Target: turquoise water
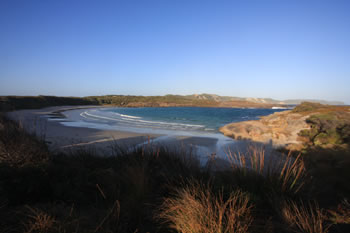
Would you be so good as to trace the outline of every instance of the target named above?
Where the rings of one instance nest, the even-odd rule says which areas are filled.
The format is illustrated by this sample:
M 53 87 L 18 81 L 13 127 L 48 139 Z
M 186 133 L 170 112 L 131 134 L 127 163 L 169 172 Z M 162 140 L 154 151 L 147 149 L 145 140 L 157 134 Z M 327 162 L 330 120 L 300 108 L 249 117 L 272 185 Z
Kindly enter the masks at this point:
M 168 108 L 103 108 L 81 109 L 72 110 L 63 112 L 66 118 L 60 119 L 60 123 L 67 126 L 74 127 L 82 127 L 106 130 L 115 130 L 119 131 L 139 133 L 147 135 L 149 134 L 158 135 L 151 141 L 156 144 L 175 145 L 180 147 L 185 144 L 195 149 L 196 154 L 201 156 L 201 163 L 207 161 L 209 155 L 216 154 L 219 158 L 227 159 L 227 151 L 244 151 L 246 147 L 245 141 L 239 142 L 225 136 L 219 132 L 219 128 L 229 123 L 243 121 L 259 119 L 259 116 L 263 116 L 271 114 L 275 112 L 284 111 L 284 109 L 251 109 L 229 108 L 211 108 L 189 107 L 170 107 Z M 197 139 L 202 137 L 202 141 Z M 143 143 L 137 146 L 141 146 L 145 143 Z M 181 137 L 183 141 L 179 141 Z
M 90 109 L 83 111 L 80 115 L 86 122 L 106 124 L 112 126 L 159 129 L 168 130 L 195 131 L 218 132 L 219 128 L 229 123 L 242 121 L 253 120 L 257 119 L 261 116 L 269 115 L 275 112 L 284 111 L 280 109 L 253 109 L 231 108 L 212 108 L 190 107 L 171 107 L 167 108 L 108 108 Z

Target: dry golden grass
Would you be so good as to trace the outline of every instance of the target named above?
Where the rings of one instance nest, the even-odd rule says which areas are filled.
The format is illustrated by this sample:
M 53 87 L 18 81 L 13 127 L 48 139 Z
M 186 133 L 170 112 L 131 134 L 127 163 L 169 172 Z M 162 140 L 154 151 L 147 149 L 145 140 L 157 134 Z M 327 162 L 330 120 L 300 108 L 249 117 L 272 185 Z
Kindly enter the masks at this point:
M 323 210 L 319 208 L 319 207 L 316 203 L 314 204 L 309 203 L 307 206 L 290 201 L 291 202 L 285 202 L 282 206 L 281 213 L 284 220 L 288 225 L 294 232 L 311 233 L 327 233 L 329 229 L 330 225 L 326 222 L 327 218 Z
M 279 191 L 284 192 L 288 192 L 297 193 L 303 187 L 306 175 L 305 165 L 301 158 L 301 153 L 295 159 L 290 152 L 287 156 L 281 157 L 277 159 L 273 159 L 273 157 L 266 157 L 264 147 L 260 147 L 253 145 L 248 147 L 247 152 L 243 154 L 238 152 L 239 153 L 233 153 L 230 151 L 227 152 L 227 156 L 230 162 L 232 170 L 236 170 L 239 169 L 245 172 L 252 171 L 266 178 L 264 179 L 272 184 L 277 184 Z
M 233 193 L 225 200 L 223 197 L 222 193 L 216 196 L 210 191 L 210 187 L 192 183 L 185 188 L 176 190 L 176 197 L 172 198 L 166 198 L 162 206 L 159 217 L 169 223 L 171 228 L 183 233 L 229 233 L 247 233 L 253 220 L 251 213 L 252 206 L 249 203 L 249 199 L 248 195 L 240 191 Z
M 284 162 L 280 160 L 278 165 L 276 168 L 278 169 L 277 172 L 279 171 L 279 180 L 281 184 L 281 189 L 283 192 L 290 191 L 297 193 L 303 187 L 304 183 L 304 179 L 306 175 L 305 172 L 305 165 L 303 161 L 301 159 L 301 154 L 299 154 L 296 159 L 294 159 L 292 157 L 290 152 Z M 282 166 L 282 170 L 278 170 L 281 168 Z
M 28 206 L 27 209 L 31 212 L 26 216 L 29 218 L 27 222 L 25 224 L 24 222 L 25 230 L 26 228 L 25 233 L 44 233 L 55 232 L 55 227 L 56 219 L 52 216 L 38 209 L 32 208 Z
M 243 153 L 238 152 L 233 154 L 230 150 L 226 153 L 230 163 L 232 169 L 250 169 L 254 171 L 259 174 L 263 175 L 265 172 L 265 168 L 267 168 L 265 159 L 265 151 L 263 147 L 259 147 L 254 145 L 250 145 L 248 148 L 247 152 L 243 154 Z
M 329 212 L 331 216 L 330 219 L 336 224 L 350 224 L 350 204 L 346 199 L 338 206 L 337 210 L 331 210 L 327 211 Z

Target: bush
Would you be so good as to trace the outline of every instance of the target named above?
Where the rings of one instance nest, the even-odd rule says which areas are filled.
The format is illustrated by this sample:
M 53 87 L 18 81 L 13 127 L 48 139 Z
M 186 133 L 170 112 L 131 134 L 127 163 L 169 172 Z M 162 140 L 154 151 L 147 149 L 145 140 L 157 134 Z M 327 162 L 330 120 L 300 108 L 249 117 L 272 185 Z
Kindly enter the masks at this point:
M 349 142 L 350 128 L 350 119 L 348 113 L 334 112 L 326 112 L 328 113 L 317 114 L 313 115 L 306 119 L 306 122 L 311 125 L 311 130 L 303 130 L 299 132 L 299 136 L 303 137 L 307 139 L 309 144 L 316 146 L 322 146 L 339 145 L 344 144 Z
M 302 113 L 304 112 L 313 111 L 317 110 L 321 108 L 327 107 L 327 105 L 323 105 L 318 103 L 308 102 L 302 102 L 302 103 L 296 106 L 292 111 L 294 113 Z

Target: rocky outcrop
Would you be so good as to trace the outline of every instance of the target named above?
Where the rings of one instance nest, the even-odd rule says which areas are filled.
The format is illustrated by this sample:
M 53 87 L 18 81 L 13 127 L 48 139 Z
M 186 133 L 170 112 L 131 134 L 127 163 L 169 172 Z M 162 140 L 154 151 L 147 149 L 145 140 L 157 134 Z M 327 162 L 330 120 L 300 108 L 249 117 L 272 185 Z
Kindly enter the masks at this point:
M 318 103 L 304 102 L 289 111 L 279 112 L 263 117 L 259 120 L 241 122 L 229 124 L 219 129 L 224 135 L 239 139 L 249 139 L 255 141 L 266 143 L 272 142 L 273 145 L 283 147 L 289 150 L 299 150 L 303 148 L 319 147 L 326 148 L 333 148 L 341 146 L 350 147 L 350 108 L 346 106 L 323 105 Z
M 311 115 L 307 114 L 294 113 L 291 111 L 284 111 L 282 112 L 277 112 L 273 114 L 263 117 L 259 120 L 247 121 L 243 122 L 231 123 L 219 129 L 225 135 L 239 140 L 242 139 L 249 139 L 255 141 L 261 142 L 268 143 L 272 142 L 273 145 L 278 146 L 285 147 L 288 149 L 296 150 L 301 148 L 303 143 L 302 138 L 298 135 L 301 130 L 307 130 L 311 127 L 306 123 L 306 119 Z

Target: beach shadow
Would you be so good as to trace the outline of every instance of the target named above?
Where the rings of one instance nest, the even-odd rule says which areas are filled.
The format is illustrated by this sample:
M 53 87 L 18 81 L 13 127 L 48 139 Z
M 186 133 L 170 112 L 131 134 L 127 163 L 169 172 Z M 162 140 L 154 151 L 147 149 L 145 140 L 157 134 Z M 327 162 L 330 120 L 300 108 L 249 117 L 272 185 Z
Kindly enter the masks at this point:
M 103 156 L 111 156 L 116 155 L 117 151 L 126 151 L 130 148 L 134 148 L 138 145 L 146 142 L 150 140 L 150 137 L 146 136 L 137 136 L 133 137 L 130 137 L 118 139 L 112 138 L 114 137 L 97 139 L 95 137 L 91 137 L 92 140 L 83 140 L 85 141 L 77 140 L 72 140 L 64 145 L 59 146 L 59 150 L 70 153 L 74 152 L 78 150 L 84 150 L 92 152 L 95 154 Z

